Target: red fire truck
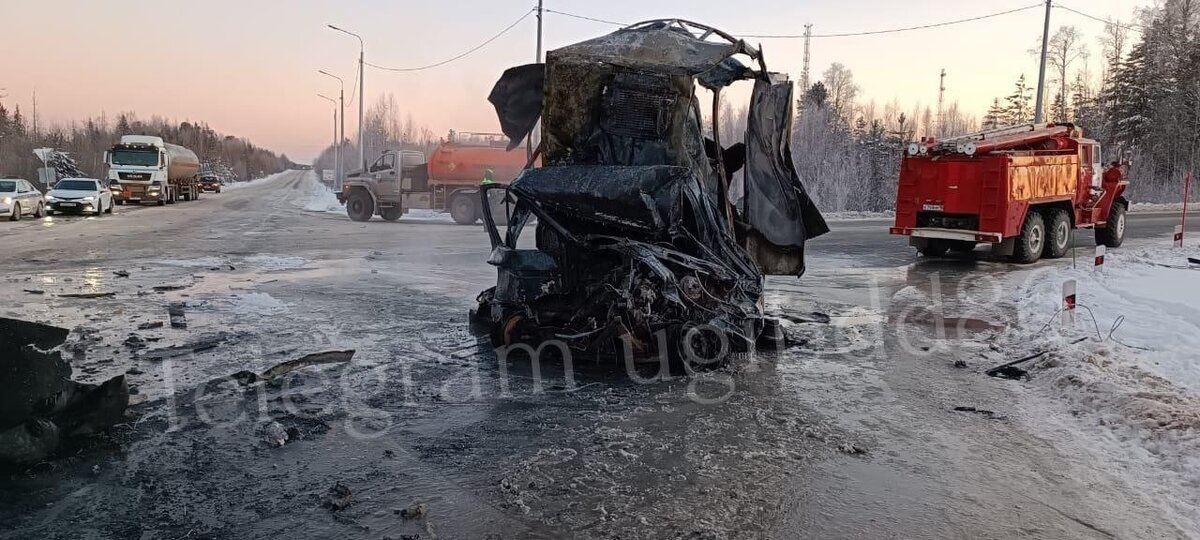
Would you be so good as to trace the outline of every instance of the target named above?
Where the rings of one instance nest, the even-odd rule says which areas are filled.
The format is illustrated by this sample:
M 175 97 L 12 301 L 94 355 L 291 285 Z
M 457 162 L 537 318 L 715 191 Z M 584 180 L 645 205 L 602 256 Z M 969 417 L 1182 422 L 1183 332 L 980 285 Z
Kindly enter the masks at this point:
M 895 225 L 890 234 L 906 236 L 923 256 L 937 257 L 949 251 L 968 252 L 981 243 L 992 244 L 993 251 L 1024 264 L 1043 258 L 1061 258 L 1070 247 L 1072 229 L 1095 228 L 1096 243 L 1117 248 L 1123 241 L 1128 202 L 1123 195 L 1127 186 L 1122 164 L 1115 163 L 1106 173 L 1100 143 L 1083 137 L 1080 129 L 1070 124 L 1028 125 L 979 132 L 943 140 L 927 138 L 910 145 L 902 160 L 897 197 Z

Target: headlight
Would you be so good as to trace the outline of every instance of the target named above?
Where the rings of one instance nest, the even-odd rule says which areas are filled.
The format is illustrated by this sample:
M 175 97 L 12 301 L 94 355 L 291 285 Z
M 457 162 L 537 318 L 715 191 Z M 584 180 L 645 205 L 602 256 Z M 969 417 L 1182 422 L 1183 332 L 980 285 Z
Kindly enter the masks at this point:
M 95 200 L 95 197 L 91 196 L 86 196 L 88 197 L 83 197 L 81 200 L 85 202 L 91 202 Z
M 57 201 L 57 198 L 53 196 L 49 195 L 47 195 L 44 197 L 47 202 L 52 202 Z
M 13 198 L 9 197 L 3 197 L 2 202 L 6 205 L 10 204 L 13 202 Z

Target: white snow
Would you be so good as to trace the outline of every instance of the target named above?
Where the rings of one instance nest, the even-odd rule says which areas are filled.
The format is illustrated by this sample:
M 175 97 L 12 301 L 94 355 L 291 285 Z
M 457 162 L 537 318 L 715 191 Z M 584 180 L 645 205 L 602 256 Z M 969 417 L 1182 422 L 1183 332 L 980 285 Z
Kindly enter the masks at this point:
M 245 262 L 259 270 L 268 271 L 272 271 L 289 270 L 301 268 L 307 264 L 307 260 L 301 257 L 290 256 L 255 255 L 246 257 Z
M 163 259 L 151 261 L 156 264 L 175 267 L 186 268 L 209 268 L 222 266 L 228 262 L 223 259 L 216 257 L 208 256 L 210 257 L 204 257 L 192 259 Z
M 1105 456 L 1130 483 L 1149 495 L 1180 528 L 1200 536 L 1200 266 L 1189 266 L 1186 256 L 1200 257 L 1200 247 L 1178 249 L 1160 246 L 1138 249 L 1113 249 L 1100 272 L 1082 263 L 1078 269 L 1058 265 L 1009 275 L 1017 317 L 1017 324 L 998 339 L 1010 360 L 1035 352 L 1050 351 L 1049 355 L 1028 365 L 1031 379 L 1022 386 L 1033 403 L 1025 404 L 1031 418 L 1046 429 L 1046 436 L 1053 440 L 1055 428 L 1077 431 L 1095 443 L 1088 450 Z M 1059 322 L 1063 281 L 1076 279 L 1078 307 L 1073 327 Z M 1095 315 L 1095 323 L 1084 306 Z
M 881 212 L 859 211 L 821 212 L 826 221 L 843 221 L 866 220 L 874 220 L 893 219 L 895 216 L 895 211 L 890 210 Z
M 236 315 L 257 316 L 279 315 L 288 312 L 287 304 L 266 293 L 253 292 L 233 296 L 222 303 Z
M 291 172 L 292 171 L 281 171 L 283 172 L 276 173 L 248 181 L 231 183 L 222 186 L 222 191 L 241 189 L 261 184 L 273 180 Z

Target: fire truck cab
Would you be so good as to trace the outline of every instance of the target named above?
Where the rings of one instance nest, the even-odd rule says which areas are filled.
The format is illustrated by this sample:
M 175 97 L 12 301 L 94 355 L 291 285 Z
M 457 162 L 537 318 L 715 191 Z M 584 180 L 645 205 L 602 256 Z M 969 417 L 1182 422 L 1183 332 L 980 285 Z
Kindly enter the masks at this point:
M 1123 241 L 1128 203 L 1124 196 L 1127 185 L 1122 164 L 1115 164 L 1106 172 L 1100 143 L 1083 137 L 1081 131 L 1071 124 L 1035 125 L 1031 124 L 981 132 L 939 141 L 928 137 L 910 145 L 901 164 L 894 225 L 890 234 L 906 236 L 922 255 L 936 257 L 949 251 L 968 252 L 981 243 L 992 244 L 993 250 L 1023 264 L 1041 259 L 1062 257 L 1070 247 L 1074 228 L 1095 228 L 1096 243 L 1117 248 Z

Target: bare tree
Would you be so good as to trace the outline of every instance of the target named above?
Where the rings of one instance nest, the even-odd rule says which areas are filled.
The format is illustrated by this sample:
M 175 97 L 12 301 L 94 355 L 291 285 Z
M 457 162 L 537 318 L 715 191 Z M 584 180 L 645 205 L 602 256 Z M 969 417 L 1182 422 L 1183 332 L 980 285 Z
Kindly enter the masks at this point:
M 828 103 L 830 108 L 837 117 L 848 124 L 853 117 L 855 101 L 860 88 L 854 83 L 852 71 L 842 64 L 835 62 L 825 71 L 823 77 L 824 85 L 828 93 Z

